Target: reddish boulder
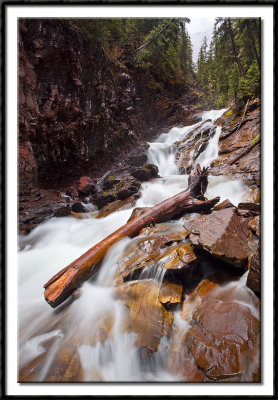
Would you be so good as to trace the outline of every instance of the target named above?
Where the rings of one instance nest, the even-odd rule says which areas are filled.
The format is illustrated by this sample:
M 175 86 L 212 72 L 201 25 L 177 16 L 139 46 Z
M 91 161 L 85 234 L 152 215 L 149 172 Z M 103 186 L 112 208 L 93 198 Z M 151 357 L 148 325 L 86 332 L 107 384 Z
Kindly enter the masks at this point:
M 229 208 L 236 207 L 227 199 L 225 200 L 213 207 L 213 211 L 219 211 L 226 208 Z
M 91 177 L 86 176 L 84 176 L 79 179 L 77 189 L 80 195 L 88 195 L 93 192 L 94 188 L 94 182 Z
M 260 335 L 259 312 L 259 302 L 255 295 L 245 287 L 243 281 L 230 283 L 222 287 L 208 280 L 200 283 L 196 290 L 184 300 L 181 318 L 174 322 L 172 344 L 169 360 L 169 367 L 171 372 L 178 375 L 181 380 L 199 382 L 203 381 L 214 382 L 258 382 L 260 378 Z
M 189 238 L 192 244 L 197 247 L 207 251 L 214 256 L 235 267 L 243 267 L 247 262 L 248 256 L 250 253 L 248 242 L 249 232 L 247 220 L 239 217 L 234 208 L 228 208 L 213 213 L 209 215 L 203 215 L 185 222 L 184 225 L 185 229 L 191 232 Z

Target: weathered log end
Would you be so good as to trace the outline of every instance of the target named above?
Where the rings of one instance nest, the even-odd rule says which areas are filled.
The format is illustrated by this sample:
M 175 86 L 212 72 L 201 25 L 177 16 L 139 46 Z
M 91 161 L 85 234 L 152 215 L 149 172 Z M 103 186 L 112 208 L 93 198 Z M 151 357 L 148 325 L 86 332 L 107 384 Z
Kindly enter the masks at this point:
M 208 168 L 203 167 L 203 169 L 201 169 L 200 164 L 196 164 L 196 170 L 192 169 L 188 180 L 188 190 L 190 191 L 190 195 L 194 198 L 204 199 L 204 194 L 206 191 L 208 184 Z
M 74 278 L 77 271 L 71 268 L 59 274 L 56 279 L 52 279 L 44 285 L 45 291 L 44 293 L 45 299 L 50 306 L 54 308 L 56 307 L 66 300 L 78 287 L 78 279 L 77 282 Z M 67 283 L 72 281 L 75 280 L 75 285 L 70 287 Z

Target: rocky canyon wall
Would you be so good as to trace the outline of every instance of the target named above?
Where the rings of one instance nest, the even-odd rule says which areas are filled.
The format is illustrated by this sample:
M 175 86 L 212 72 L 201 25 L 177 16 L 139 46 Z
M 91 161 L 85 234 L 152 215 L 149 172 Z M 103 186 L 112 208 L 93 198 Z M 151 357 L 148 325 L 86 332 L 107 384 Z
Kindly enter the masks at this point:
M 68 184 L 85 173 L 99 175 L 114 161 L 125 157 L 126 152 L 139 145 L 145 140 L 156 134 L 159 128 L 176 122 L 183 123 L 190 117 L 192 105 L 197 103 L 197 95 L 181 84 L 171 83 L 164 93 L 156 94 L 148 90 L 144 73 L 129 70 L 126 66 L 111 59 L 103 48 L 97 48 L 71 20 L 47 19 L 20 19 L 18 29 L 18 143 L 19 193 L 27 194 L 37 187 L 50 188 Z

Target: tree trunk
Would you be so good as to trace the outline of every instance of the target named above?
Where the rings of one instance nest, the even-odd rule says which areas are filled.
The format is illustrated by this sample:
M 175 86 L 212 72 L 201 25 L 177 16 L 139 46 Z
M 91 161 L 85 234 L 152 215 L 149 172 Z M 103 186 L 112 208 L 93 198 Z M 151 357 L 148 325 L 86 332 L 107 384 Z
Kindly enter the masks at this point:
M 239 71 L 241 76 L 244 76 L 244 73 L 238 56 L 238 52 L 234 38 L 234 37 L 230 20 L 231 19 L 227 18 L 227 22 L 228 30 L 232 45 L 233 49 L 234 56 L 236 61 L 238 65 Z
M 259 69 L 260 67 L 260 58 L 258 54 L 254 37 L 252 32 L 252 28 L 250 26 L 248 19 L 247 20 L 247 29 L 248 35 L 250 39 L 251 47 L 253 53 L 254 53 L 256 60 L 258 64 Z
M 56 274 L 44 285 L 46 301 L 54 308 L 64 301 L 85 281 L 92 277 L 99 267 L 100 263 L 112 245 L 125 237 L 133 237 L 137 235 L 143 227 L 150 225 L 152 223 L 161 222 L 188 211 L 190 212 L 201 211 L 209 212 L 214 205 L 219 201 L 218 197 L 211 200 L 205 200 L 203 196 L 206 190 L 208 182 L 206 169 L 201 170 L 200 166 L 197 165 L 195 173 L 191 173 L 189 177 L 187 190 L 167 199 L 151 208 L 147 210 L 136 218 L 124 225 L 116 231 L 94 246 L 76 260 Z

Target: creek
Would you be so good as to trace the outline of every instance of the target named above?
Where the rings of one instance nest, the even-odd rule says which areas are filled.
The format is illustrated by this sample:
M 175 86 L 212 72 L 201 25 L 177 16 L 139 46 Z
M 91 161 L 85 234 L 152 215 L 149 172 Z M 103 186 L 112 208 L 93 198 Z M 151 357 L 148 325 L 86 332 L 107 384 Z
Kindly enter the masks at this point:
M 126 238 L 112 247 L 103 261 L 98 275 L 83 285 L 80 297 L 54 310 L 46 303 L 43 294 L 43 285 L 56 273 L 101 240 L 126 223 L 135 207 L 150 207 L 184 190 L 187 186 L 188 175 L 180 175 L 175 160 L 176 147 L 174 143 L 183 139 L 194 129 L 198 128 L 205 121 L 201 129 L 215 128 L 214 121 L 222 115 L 225 110 L 214 110 L 202 113 L 202 121 L 191 126 L 172 128 L 169 132 L 161 134 L 155 142 L 149 144 L 148 161 L 158 166 L 160 177 L 142 184 L 140 197 L 134 207 L 118 211 L 100 219 L 93 218 L 77 219 L 72 216 L 51 219 L 41 224 L 25 237 L 19 237 L 19 259 L 18 341 L 19 381 L 67 381 L 67 376 L 60 377 L 57 371 L 70 368 L 75 381 L 176 381 L 180 378 L 169 371 L 167 362 L 171 345 L 171 337 L 162 336 L 158 349 L 146 363 L 141 361 L 136 342 L 137 334 L 123 330 L 126 307 L 114 294 L 113 277 L 118 267 L 118 261 L 127 247 L 136 239 Z M 211 198 L 219 195 L 221 200 L 229 199 L 235 206 L 243 199 L 248 190 L 241 181 L 221 176 L 210 176 L 206 197 Z M 221 128 L 217 126 L 210 138 L 208 145 L 195 161 L 206 167 L 218 156 L 218 144 Z M 239 301 L 256 312 L 250 299 L 250 290 L 245 287 L 246 274 L 238 282 L 227 283 L 227 290 L 236 292 L 235 301 Z M 100 319 L 112 316 L 111 335 L 103 341 L 92 342 L 92 334 Z M 189 328 L 192 315 L 190 313 L 182 320 L 178 309 L 174 314 L 173 329 L 184 331 Z M 162 284 L 165 271 L 157 270 L 144 270 L 139 279 L 155 280 Z M 59 356 L 61 348 L 66 348 L 63 359 Z M 180 224 L 180 221 L 170 221 L 170 224 Z M 79 369 L 73 373 L 75 365 L 79 365 Z

